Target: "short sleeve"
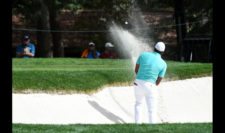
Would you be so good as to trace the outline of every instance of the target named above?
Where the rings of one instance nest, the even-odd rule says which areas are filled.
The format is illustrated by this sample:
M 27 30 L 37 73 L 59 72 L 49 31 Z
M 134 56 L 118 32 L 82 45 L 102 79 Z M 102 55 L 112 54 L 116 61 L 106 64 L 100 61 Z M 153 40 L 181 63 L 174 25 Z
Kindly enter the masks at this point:
M 165 64 L 163 69 L 160 71 L 159 76 L 160 77 L 164 77 L 166 73 L 167 67 L 167 65 Z
M 33 44 L 31 48 L 31 53 L 35 55 L 35 46 Z
M 140 55 L 137 60 L 136 64 L 140 64 L 142 55 Z

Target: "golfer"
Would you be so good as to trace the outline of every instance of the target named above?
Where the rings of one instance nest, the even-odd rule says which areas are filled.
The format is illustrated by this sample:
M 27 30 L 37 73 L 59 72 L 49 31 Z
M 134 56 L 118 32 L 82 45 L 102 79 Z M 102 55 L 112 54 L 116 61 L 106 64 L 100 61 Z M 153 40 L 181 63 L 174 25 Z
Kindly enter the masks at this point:
M 141 123 L 141 105 L 143 101 L 144 97 L 145 99 L 147 104 L 149 119 L 149 123 L 153 123 L 152 124 L 156 123 L 157 119 L 157 96 L 158 91 L 156 87 L 156 85 L 157 87 L 164 76 L 166 72 L 167 66 L 166 62 L 161 58 L 161 54 L 165 51 L 165 45 L 163 42 L 159 42 L 155 44 L 153 52 L 145 52 L 141 53 L 141 54 L 137 60 L 135 68 L 136 78 L 134 82 L 135 103 L 135 123 Z

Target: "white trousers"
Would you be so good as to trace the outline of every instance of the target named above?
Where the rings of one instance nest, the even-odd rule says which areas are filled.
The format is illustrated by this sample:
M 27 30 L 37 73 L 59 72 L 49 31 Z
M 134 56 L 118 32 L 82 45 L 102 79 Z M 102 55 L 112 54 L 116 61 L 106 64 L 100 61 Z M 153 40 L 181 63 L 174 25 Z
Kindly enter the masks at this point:
M 145 98 L 148 110 L 148 115 L 149 123 L 151 123 L 153 124 L 157 122 L 157 113 L 158 91 L 155 84 L 141 80 L 136 79 L 134 83 L 135 102 L 135 123 L 141 123 L 141 106 L 143 102 L 144 98 Z

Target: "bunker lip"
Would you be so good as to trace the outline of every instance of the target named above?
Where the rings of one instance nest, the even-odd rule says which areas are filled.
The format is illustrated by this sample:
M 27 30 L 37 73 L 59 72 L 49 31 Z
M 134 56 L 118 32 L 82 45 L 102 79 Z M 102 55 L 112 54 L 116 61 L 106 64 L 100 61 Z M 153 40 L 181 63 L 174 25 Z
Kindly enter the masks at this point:
M 23 94 L 13 93 L 13 123 L 36 124 L 105 124 L 128 123 L 134 123 L 134 95 L 132 86 L 126 86 L 124 87 L 108 87 L 94 94 L 48 94 L 44 93 L 32 94 Z M 197 78 L 167 82 L 163 82 L 158 86 L 159 94 L 159 104 L 158 123 L 193 123 L 212 122 L 212 77 L 204 77 L 202 78 Z M 143 123 L 147 123 L 147 110 L 145 102 L 143 105 Z

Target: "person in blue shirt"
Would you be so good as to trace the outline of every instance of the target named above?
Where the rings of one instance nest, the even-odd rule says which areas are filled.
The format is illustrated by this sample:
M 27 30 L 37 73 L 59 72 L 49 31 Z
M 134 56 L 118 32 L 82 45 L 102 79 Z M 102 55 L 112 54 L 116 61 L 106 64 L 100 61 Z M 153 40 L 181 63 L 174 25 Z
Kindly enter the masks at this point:
M 22 43 L 18 45 L 16 49 L 16 53 L 17 57 L 22 58 L 31 58 L 35 56 L 35 45 L 31 43 L 30 44 L 30 39 L 29 35 L 24 35 L 22 39 Z
M 135 123 L 141 123 L 141 105 L 143 101 L 144 97 L 147 103 L 149 119 L 149 123 L 157 123 L 158 119 L 157 104 L 158 93 L 158 89 L 156 88 L 160 83 L 162 79 L 165 75 L 166 74 L 167 66 L 166 62 L 162 59 L 161 55 L 165 50 L 165 44 L 162 42 L 158 42 L 154 47 L 154 51 L 152 52 L 144 52 L 138 57 L 135 68 L 136 78 L 134 82 L 135 103 Z
M 93 59 L 101 57 L 100 56 L 100 52 L 97 51 L 94 43 L 92 42 L 91 41 L 88 45 L 88 48 L 83 51 L 81 57 L 82 58 L 86 58 Z

